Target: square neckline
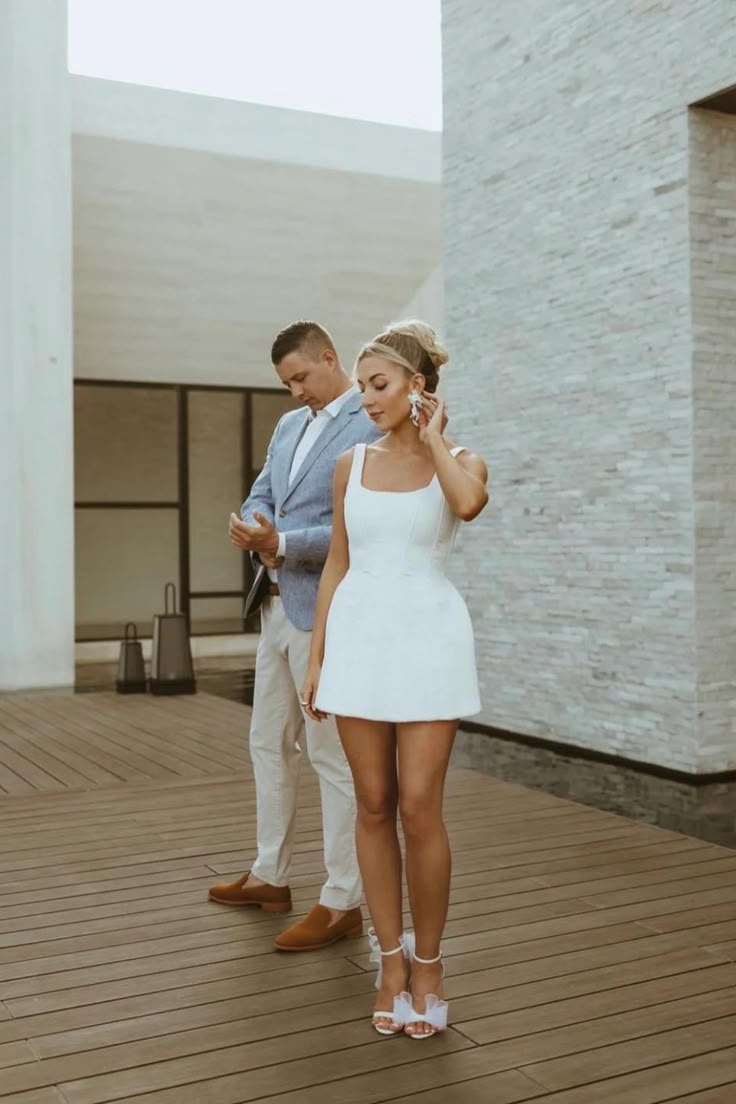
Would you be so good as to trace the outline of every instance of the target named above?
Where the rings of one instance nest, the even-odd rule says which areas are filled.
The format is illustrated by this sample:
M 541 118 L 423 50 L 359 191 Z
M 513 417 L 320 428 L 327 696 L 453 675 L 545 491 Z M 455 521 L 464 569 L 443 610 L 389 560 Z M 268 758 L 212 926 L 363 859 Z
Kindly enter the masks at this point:
M 356 481 L 360 490 L 370 494 L 411 495 L 420 493 L 429 490 L 438 479 L 436 471 L 431 480 L 426 484 L 420 487 L 410 490 L 403 491 L 395 490 L 379 490 L 366 487 L 363 483 L 363 475 L 366 455 L 369 446 L 365 443 L 356 446 L 356 453 L 354 459 L 354 466 L 357 470 L 357 477 Z M 461 446 L 455 446 L 451 451 L 451 456 L 465 449 Z M 360 464 L 355 463 L 358 459 L 358 449 L 362 449 Z

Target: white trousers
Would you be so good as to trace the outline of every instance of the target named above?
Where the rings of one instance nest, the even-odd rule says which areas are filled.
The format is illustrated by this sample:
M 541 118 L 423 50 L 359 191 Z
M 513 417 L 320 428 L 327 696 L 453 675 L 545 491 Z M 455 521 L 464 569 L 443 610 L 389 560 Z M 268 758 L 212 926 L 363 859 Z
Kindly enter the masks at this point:
M 324 850 L 327 880 L 320 894 L 320 904 L 345 911 L 360 904 L 362 890 L 355 846 L 356 805 L 352 778 L 333 717 L 319 724 L 306 718 L 299 703 L 299 693 L 307 668 L 311 633 L 296 629 L 286 617 L 280 597 L 272 597 L 265 600 L 261 614 L 261 637 L 257 653 L 253 711 L 250 735 L 250 752 L 255 778 L 257 805 L 257 859 L 251 870 L 256 877 L 274 886 L 285 886 L 289 883 L 295 828 L 301 749 L 305 748 L 320 781 Z

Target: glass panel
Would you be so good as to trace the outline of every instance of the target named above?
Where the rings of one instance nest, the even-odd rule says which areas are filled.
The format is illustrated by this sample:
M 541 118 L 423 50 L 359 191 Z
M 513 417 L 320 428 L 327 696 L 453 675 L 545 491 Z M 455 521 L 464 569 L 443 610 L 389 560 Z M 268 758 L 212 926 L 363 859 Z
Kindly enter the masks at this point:
M 259 471 L 264 464 L 267 450 L 273 431 L 280 418 L 288 411 L 297 408 L 300 404 L 296 403 L 287 392 L 275 392 L 271 393 L 254 393 L 251 398 L 252 408 L 252 444 L 251 467 Z
M 178 501 L 177 394 L 167 389 L 96 386 L 76 384 L 74 390 L 75 416 L 75 497 L 77 502 L 142 501 Z
M 242 590 L 243 584 L 244 554 L 230 544 L 227 528 L 229 513 L 239 514 L 244 495 L 243 457 L 245 400 L 242 393 L 194 391 L 189 393 L 190 584 L 193 591 Z
M 177 510 L 139 509 L 93 509 L 75 510 L 76 570 L 76 615 L 78 640 L 120 638 L 126 621 L 135 621 L 140 635 L 151 635 L 153 614 L 164 612 L 164 586 L 170 580 L 178 586 L 179 575 L 178 532 L 179 515 Z M 177 594 L 177 611 L 181 596 Z
M 190 603 L 191 629 L 192 634 L 203 634 L 238 633 L 243 632 L 242 612 L 243 606 L 243 598 L 215 598 L 199 599 L 193 598 Z

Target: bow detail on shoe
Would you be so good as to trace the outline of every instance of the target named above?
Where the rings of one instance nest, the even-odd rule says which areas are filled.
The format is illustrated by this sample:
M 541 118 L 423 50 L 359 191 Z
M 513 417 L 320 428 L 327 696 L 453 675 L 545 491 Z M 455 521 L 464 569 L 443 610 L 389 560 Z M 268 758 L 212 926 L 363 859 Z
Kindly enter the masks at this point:
M 393 1020 L 398 1025 L 405 1026 L 411 1023 L 427 1023 L 438 1032 L 446 1029 L 448 1016 L 448 1003 L 434 994 L 428 994 L 425 998 L 426 1010 L 422 1013 L 417 1012 L 413 1005 L 411 995 L 407 992 L 403 992 L 394 998 Z
M 377 965 L 377 975 L 375 986 L 377 990 L 381 988 L 382 982 L 383 959 L 401 953 L 405 958 L 409 957 L 406 940 L 407 936 L 402 933 L 399 938 L 399 942 L 398 946 L 388 951 L 382 951 L 380 945 L 375 928 L 371 927 L 368 931 L 368 936 L 370 949 L 369 962 Z
M 375 964 L 379 969 L 381 964 L 381 950 L 379 941 L 374 926 L 368 929 L 368 936 L 370 951 L 369 962 Z

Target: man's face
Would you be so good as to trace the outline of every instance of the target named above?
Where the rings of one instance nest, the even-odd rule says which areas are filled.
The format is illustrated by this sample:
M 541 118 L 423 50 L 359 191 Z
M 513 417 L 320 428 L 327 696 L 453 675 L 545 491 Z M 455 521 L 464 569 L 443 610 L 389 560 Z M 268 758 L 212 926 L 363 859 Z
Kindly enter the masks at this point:
M 295 400 L 304 404 L 314 411 L 322 409 L 333 397 L 336 363 L 334 355 L 330 350 L 325 350 L 320 354 L 311 354 L 299 349 L 285 356 L 275 369 L 282 382 L 289 390 Z

